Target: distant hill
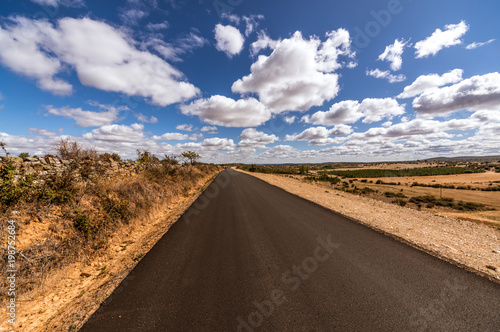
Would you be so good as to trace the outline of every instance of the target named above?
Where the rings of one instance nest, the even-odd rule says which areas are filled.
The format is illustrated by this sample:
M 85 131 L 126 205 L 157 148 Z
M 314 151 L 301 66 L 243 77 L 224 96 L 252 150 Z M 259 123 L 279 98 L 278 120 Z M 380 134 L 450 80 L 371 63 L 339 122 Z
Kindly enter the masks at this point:
M 452 157 L 439 157 L 427 159 L 424 161 L 435 162 L 480 162 L 478 163 L 487 162 L 500 162 L 500 155 L 495 155 L 497 156 L 474 156 Z

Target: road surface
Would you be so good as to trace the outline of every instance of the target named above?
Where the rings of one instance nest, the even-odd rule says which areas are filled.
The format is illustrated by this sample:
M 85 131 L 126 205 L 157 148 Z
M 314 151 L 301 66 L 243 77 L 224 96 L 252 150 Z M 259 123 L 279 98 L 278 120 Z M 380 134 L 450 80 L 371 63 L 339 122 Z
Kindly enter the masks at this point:
M 81 331 L 361 331 L 500 331 L 500 285 L 435 258 L 312 203 L 281 190 L 251 176 L 231 170 L 223 171 L 184 215 L 139 263 L 131 273 L 84 326 Z

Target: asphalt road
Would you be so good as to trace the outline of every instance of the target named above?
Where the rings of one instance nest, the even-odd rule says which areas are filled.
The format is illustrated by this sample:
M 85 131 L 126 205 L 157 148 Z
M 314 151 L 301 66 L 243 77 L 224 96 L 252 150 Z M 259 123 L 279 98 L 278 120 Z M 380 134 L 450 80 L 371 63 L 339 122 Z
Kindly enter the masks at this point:
M 253 177 L 229 169 L 222 173 L 184 215 L 139 263 L 131 273 L 85 325 L 81 331 L 359 331 L 500 331 L 500 285 L 435 258 Z

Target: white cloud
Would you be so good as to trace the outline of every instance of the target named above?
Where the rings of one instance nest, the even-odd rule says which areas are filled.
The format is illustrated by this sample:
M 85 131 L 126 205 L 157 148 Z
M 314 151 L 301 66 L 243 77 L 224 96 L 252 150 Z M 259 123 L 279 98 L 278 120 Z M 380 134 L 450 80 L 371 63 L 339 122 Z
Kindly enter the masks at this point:
M 242 131 L 239 137 L 240 141 L 237 146 L 247 148 L 262 149 L 267 148 L 266 145 L 271 144 L 279 140 L 278 136 L 267 134 L 263 132 L 258 131 L 254 128 L 248 128 Z
M 220 95 L 216 95 L 206 99 L 200 99 L 188 105 L 182 105 L 181 108 L 182 113 L 188 115 L 195 115 L 208 124 L 229 127 L 253 127 L 261 125 L 271 118 L 271 113 L 266 107 L 257 100 L 253 98 L 234 100 Z
M 127 24 L 135 25 L 139 23 L 137 22 L 148 15 L 148 13 L 139 9 L 134 8 L 126 11 L 120 14 L 120 18 Z
M 164 59 L 178 62 L 183 61 L 182 56 L 188 53 L 192 53 L 195 49 L 200 48 L 207 44 L 208 44 L 208 40 L 200 36 L 196 32 L 191 32 L 187 35 L 177 39 L 172 43 L 167 43 L 161 39 L 155 38 L 151 38 L 146 41 L 143 44 L 145 48 L 150 47 L 161 55 Z
M 164 21 L 166 22 L 158 23 L 148 23 L 146 26 L 147 29 L 154 31 L 164 30 L 169 28 L 169 26 L 168 22 Z
M 295 116 L 286 116 L 284 119 L 285 122 L 289 124 L 293 124 L 295 121 L 297 117 Z
M 362 101 L 360 108 L 364 115 L 363 123 L 371 123 L 380 121 L 386 118 L 391 118 L 395 116 L 401 115 L 405 113 L 405 104 L 400 105 L 395 99 L 389 98 L 379 99 L 371 98 L 367 98 Z
M 378 68 L 373 70 L 368 70 L 366 71 L 366 75 L 381 79 L 386 79 L 391 83 L 396 83 L 401 82 L 406 80 L 406 76 L 402 74 L 394 75 L 389 72 L 391 71 L 382 71 Z
M 425 92 L 413 101 L 413 106 L 419 116 L 441 116 L 455 111 L 464 109 L 469 110 L 487 110 L 500 111 L 500 74 L 496 72 L 479 76 L 474 76 L 451 86 L 432 89 Z
M 243 48 L 244 42 L 244 38 L 238 29 L 232 26 L 226 26 L 219 24 L 217 24 L 214 30 L 215 33 L 216 45 L 217 50 L 224 52 L 230 58 L 235 55 L 240 53 Z
M 215 126 L 205 126 L 201 128 L 201 131 L 204 132 L 209 132 L 213 133 L 217 132 L 217 127 Z
M 286 135 L 286 141 L 308 141 L 312 145 L 322 145 L 336 143 L 340 143 L 346 139 L 342 139 L 338 140 L 329 138 L 329 136 L 347 135 L 353 132 L 352 127 L 345 125 L 338 125 L 331 129 L 328 129 L 324 127 L 315 127 L 309 128 L 305 130 L 301 133 L 293 135 Z
M 103 126 L 83 135 L 84 138 L 89 139 L 100 141 L 125 142 L 138 142 L 145 138 L 143 131 L 144 125 L 135 123 L 129 126 L 125 125 L 118 125 L 116 124 Z
M 446 73 L 441 76 L 437 74 L 424 75 L 420 76 L 410 85 L 404 88 L 404 91 L 396 97 L 402 99 L 414 97 L 422 93 L 427 90 L 438 87 L 462 81 L 463 69 L 455 69 L 451 71 Z
M 342 101 L 331 106 L 330 110 L 325 112 L 321 111 L 317 112 L 310 116 L 308 114 L 301 119 L 304 122 L 319 125 L 333 126 L 343 124 L 354 123 L 363 118 L 363 123 L 369 123 L 381 121 L 383 119 L 388 118 L 390 119 L 395 116 L 401 115 L 405 113 L 405 105 L 400 105 L 395 99 L 389 98 L 380 99 L 368 98 L 360 102 L 351 100 Z
M 245 32 L 245 36 L 249 36 L 255 30 L 259 24 L 258 20 L 263 20 L 265 16 L 261 15 L 251 15 L 249 16 L 243 16 L 243 20 L 244 20 L 246 25 Z
M 448 134 L 447 131 L 462 130 L 470 130 L 478 128 L 484 125 L 488 120 L 499 119 L 500 116 L 492 114 L 488 116 L 484 114 L 474 114 L 470 117 L 465 119 L 452 119 L 445 121 L 440 121 L 428 119 L 417 119 L 388 126 L 384 128 L 380 127 L 373 127 L 363 133 L 355 133 L 349 136 L 351 143 L 361 139 L 362 140 L 375 138 L 400 140 L 415 139 L 414 136 L 418 136 L 423 139 L 449 138 L 453 136 Z
M 176 128 L 178 130 L 188 131 L 192 131 L 193 129 L 193 125 L 191 124 L 179 124 L 181 125 L 177 125 Z
M 390 62 L 390 66 L 393 71 L 397 71 L 401 69 L 402 65 L 402 55 L 404 51 L 407 41 L 401 40 L 401 41 L 396 39 L 394 44 L 388 45 L 385 50 L 378 58 L 378 60 L 386 61 Z
M 4 29 L 0 26 L 0 61 L 16 73 L 38 80 L 38 86 L 42 89 L 61 95 L 71 94 L 72 90 L 72 86 L 68 83 L 61 80 L 52 78 L 63 68 L 61 62 L 56 58 L 42 51 L 40 45 L 45 38 L 41 31 L 44 30 L 50 30 L 51 26 L 46 22 L 36 22 L 23 18 L 11 19 L 15 24 L 9 25 Z
M 51 131 L 43 128 L 29 128 L 28 133 L 29 134 L 33 135 L 46 136 L 57 136 L 57 133 Z
M 46 116 L 49 114 L 59 116 L 70 119 L 74 119 L 77 125 L 81 127 L 90 127 L 95 126 L 97 127 L 111 124 L 119 119 L 119 112 L 125 110 L 129 109 L 126 107 L 115 107 L 108 105 L 102 105 L 95 103 L 91 103 L 91 105 L 96 106 L 105 111 L 97 112 L 83 110 L 82 108 L 71 108 L 67 106 L 59 108 L 55 108 L 52 106 L 46 106 L 47 112 Z
M 251 74 L 236 81 L 231 88 L 233 92 L 242 94 L 255 93 L 259 96 L 260 101 L 275 113 L 286 111 L 303 111 L 315 106 L 319 106 L 337 96 L 339 90 L 338 75 L 333 72 L 345 66 L 339 59 L 340 55 L 353 58 L 355 54 L 350 49 L 350 38 L 348 30 L 341 29 L 326 33 L 326 41 L 322 42 L 319 38 L 315 37 L 304 39 L 301 33 L 297 32 L 290 38 L 273 42 L 265 34 L 260 34 L 257 42 L 252 45 L 252 50 L 261 50 L 265 48 L 271 48 L 272 52 L 269 56 L 259 55 L 256 62 L 251 67 Z
M 156 117 L 152 116 L 148 118 L 147 116 L 141 113 L 134 113 L 134 115 L 140 122 L 149 123 L 158 123 L 158 119 Z
M 37 82 L 37 86 L 41 89 L 47 91 L 49 91 L 56 95 L 71 95 L 73 92 L 73 88 L 71 84 L 63 80 L 55 78 L 42 78 Z
M 441 50 L 452 46 L 461 44 L 462 42 L 460 38 L 469 30 L 469 27 L 464 20 L 457 24 L 449 24 L 444 27 L 444 31 L 440 29 L 436 29 L 434 33 L 430 36 L 424 40 L 420 41 L 415 44 L 416 53 L 416 58 L 423 58 L 427 57 L 431 55 L 435 55 Z
M 211 138 L 205 139 L 201 142 L 197 143 L 189 143 L 181 144 L 176 147 L 183 149 L 189 149 L 205 151 L 211 151 L 215 152 L 224 151 L 233 151 L 236 146 L 232 139 L 222 138 L 214 137 L 216 138 Z
M 259 21 L 264 19 L 264 16 L 262 15 L 239 16 L 235 14 L 227 13 L 223 13 L 221 17 L 238 26 L 242 22 L 246 23 L 245 24 L 245 36 L 249 36 L 258 26 L 259 25 Z
M 10 19 L 14 24 L 8 26 L 4 29 L 0 28 L 0 61 L 17 73 L 36 79 L 41 88 L 50 89 L 55 93 L 71 94 L 69 84 L 53 76 L 62 71 L 64 63 L 75 69 L 81 84 L 103 90 L 148 98 L 150 102 L 156 105 L 163 106 L 188 100 L 199 94 L 199 89 L 186 81 L 182 73 L 160 58 L 148 52 L 140 51 L 130 43 L 134 43 L 129 36 L 105 23 L 87 18 L 78 19 L 66 18 L 59 20 L 57 29 L 46 21 L 35 21 L 20 17 Z
M 232 139 L 222 138 L 208 138 L 201 142 L 201 146 L 203 147 L 212 149 L 225 151 L 234 150 L 235 145 L 233 140 Z
M 201 133 L 194 133 L 190 135 L 188 139 L 193 141 L 197 141 L 204 138 L 204 135 Z
M 252 56 L 255 56 L 261 51 L 268 48 L 275 49 L 279 43 L 281 41 L 277 40 L 272 40 L 265 32 L 261 31 L 258 34 L 258 39 L 250 45 L 250 52 Z
M 56 7 L 60 6 L 71 7 L 80 7 L 85 5 L 84 1 L 82 0 L 30 0 L 34 3 L 38 4 L 42 6 L 47 6 Z
M 181 141 L 184 140 L 188 140 L 190 135 L 178 133 L 166 133 L 160 136 L 156 136 L 156 135 L 151 138 L 154 140 L 168 140 L 166 141 L 175 140 Z
M 495 39 L 491 39 L 485 42 L 474 42 L 466 46 L 466 49 L 469 50 L 475 49 L 486 45 L 491 43 L 495 41 Z

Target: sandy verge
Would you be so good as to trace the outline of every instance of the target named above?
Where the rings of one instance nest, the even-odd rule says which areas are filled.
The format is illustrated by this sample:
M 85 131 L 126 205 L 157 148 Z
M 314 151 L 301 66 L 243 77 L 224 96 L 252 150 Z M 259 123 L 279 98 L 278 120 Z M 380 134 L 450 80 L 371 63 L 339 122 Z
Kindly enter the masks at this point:
M 500 230 L 489 226 L 468 221 L 439 215 L 425 211 L 420 211 L 332 189 L 328 184 L 320 183 L 316 184 L 308 183 L 283 175 L 254 173 L 237 170 L 265 181 L 275 186 L 327 208 L 370 227 L 400 240 L 428 253 L 486 277 L 500 284 Z
M 105 253 L 88 265 L 79 262 L 71 264 L 63 269 L 50 274 L 44 281 L 42 288 L 28 294 L 20 294 L 17 303 L 16 330 L 12 330 L 12 325 L 7 325 L 6 319 L 0 320 L 0 331 L 30 331 L 36 332 L 49 331 L 77 331 L 83 324 L 99 307 L 102 302 L 108 297 L 144 256 L 192 204 L 212 181 L 216 175 L 199 179 L 198 185 L 188 193 L 187 197 L 180 197 L 173 203 L 168 206 L 157 207 L 140 221 L 123 228 L 110 241 L 109 247 Z M 1 309 L 2 317 L 7 317 L 4 307 Z

